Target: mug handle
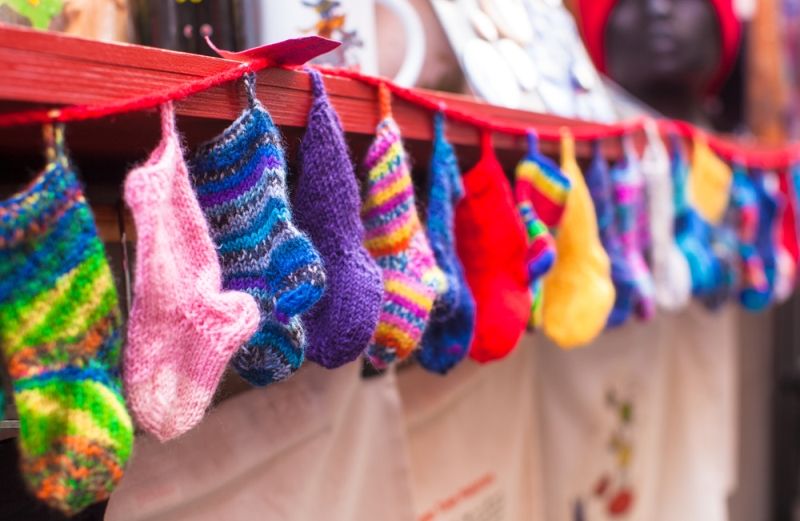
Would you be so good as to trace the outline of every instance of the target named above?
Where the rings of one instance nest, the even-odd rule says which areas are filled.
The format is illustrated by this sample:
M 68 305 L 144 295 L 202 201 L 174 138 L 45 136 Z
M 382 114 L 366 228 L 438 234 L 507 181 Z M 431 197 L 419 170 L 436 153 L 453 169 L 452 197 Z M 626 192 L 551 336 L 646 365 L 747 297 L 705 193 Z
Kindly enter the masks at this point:
M 424 62 L 426 45 L 425 34 L 420 18 L 414 9 L 407 0 L 376 0 L 382 5 L 390 9 L 401 21 L 405 35 L 406 51 L 403 62 L 393 81 L 400 86 L 409 87 L 414 85 L 420 74 Z

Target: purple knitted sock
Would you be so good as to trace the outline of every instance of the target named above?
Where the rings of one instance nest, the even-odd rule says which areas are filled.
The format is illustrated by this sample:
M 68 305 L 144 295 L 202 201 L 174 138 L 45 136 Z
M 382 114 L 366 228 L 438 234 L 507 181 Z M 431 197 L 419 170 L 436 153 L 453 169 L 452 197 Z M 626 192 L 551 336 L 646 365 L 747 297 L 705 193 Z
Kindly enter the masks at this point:
M 324 261 L 327 277 L 327 288 L 319 303 L 303 316 L 308 342 L 306 353 L 307 358 L 327 368 L 334 368 L 354 360 L 366 349 L 378 323 L 383 293 L 381 270 L 363 246 L 364 230 L 360 216 L 360 200 L 359 191 L 340 122 L 326 95 L 322 78 L 319 72 L 309 68 L 314 98 L 309 112 L 307 128 L 300 146 L 300 165 L 297 188 L 291 196 L 297 225 L 310 236 Z

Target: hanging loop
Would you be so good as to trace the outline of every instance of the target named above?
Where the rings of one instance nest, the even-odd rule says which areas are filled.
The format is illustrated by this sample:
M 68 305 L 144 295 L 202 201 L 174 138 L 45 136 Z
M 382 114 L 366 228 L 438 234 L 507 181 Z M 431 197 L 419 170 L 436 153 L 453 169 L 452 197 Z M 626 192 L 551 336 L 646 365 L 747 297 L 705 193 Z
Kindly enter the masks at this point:
M 64 131 L 64 124 L 60 122 L 45 123 L 42 127 L 43 138 L 45 145 L 45 157 L 48 163 L 60 162 L 65 168 L 68 164 L 66 157 Z
M 378 85 L 378 98 L 380 115 L 381 119 L 384 119 L 392 117 L 392 110 L 391 105 L 392 101 L 391 97 L 391 93 L 387 85 L 383 82 Z
M 248 72 L 243 75 L 244 84 L 248 100 L 249 106 L 254 109 L 259 103 L 257 96 L 256 87 L 257 83 L 256 78 L 256 74 L 253 72 Z
M 161 123 L 162 136 L 174 135 L 176 131 L 175 126 L 175 114 L 173 102 L 169 101 L 161 105 L 160 109 Z
M 539 149 L 539 137 L 537 132 L 534 128 L 529 128 L 526 132 L 526 136 L 528 151 L 528 155 L 534 155 L 538 153 Z
M 323 79 L 321 73 L 317 70 L 311 67 L 306 66 L 305 70 L 309 75 L 312 88 L 313 97 L 318 99 L 326 96 L 326 92 Z

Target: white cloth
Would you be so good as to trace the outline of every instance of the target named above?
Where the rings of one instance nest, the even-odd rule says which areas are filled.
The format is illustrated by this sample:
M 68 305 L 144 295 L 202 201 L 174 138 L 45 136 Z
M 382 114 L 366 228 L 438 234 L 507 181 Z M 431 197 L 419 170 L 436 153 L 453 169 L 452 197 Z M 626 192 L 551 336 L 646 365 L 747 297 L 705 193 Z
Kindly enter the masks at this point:
M 359 364 L 352 364 L 331 372 L 311 364 L 285 382 L 262 389 L 254 389 L 226 401 L 212 411 L 198 427 L 179 439 L 163 444 L 148 436 L 137 437 L 132 460 L 121 484 L 108 503 L 107 521 L 232 521 L 260 519 L 275 521 L 300 520 L 371 520 L 410 521 L 414 519 L 409 463 L 401 405 L 393 373 L 370 380 L 359 379 Z
M 444 378 L 424 372 L 418 367 L 401 372 L 398 376 L 404 407 L 412 466 L 413 486 L 417 519 L 421 521 L 544 521 L 542 481 L 546 476 L 542 468 L 536 415 L 534 351 L 536 347 L 528 335 L 506 359 L 480 366 L 470 361 L 465 361 Z

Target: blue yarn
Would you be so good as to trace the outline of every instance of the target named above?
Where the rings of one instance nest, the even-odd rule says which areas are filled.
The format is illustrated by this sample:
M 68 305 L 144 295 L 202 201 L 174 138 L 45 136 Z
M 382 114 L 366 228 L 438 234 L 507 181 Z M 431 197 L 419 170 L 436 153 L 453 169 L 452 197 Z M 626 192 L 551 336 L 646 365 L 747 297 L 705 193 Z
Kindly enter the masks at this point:
M 768 179 L 766 173 L 761 170 L 753 170 L 750 182 L 750 186 L 757 201 L 759 212 L 759 219 L 755 245 L 756 252 L 762 261 L 767 282 L 767 287 L 765 291 L 757 291 L 752 288 L 745 288 L 740 295 L 740 300 L 745 308 L 755 311 L 764 309 L 771 304 L 775 287 L 777 266 L 777 254 L 774 230 L 779 204 L 776 194 L 777 187 L 770 185 L 771 180 Z
M 617 327 L 625 323 L 634 310 L 637 291 L 636 283 L 632 271 L 624 254 L 623 247 L 618 234 L 615 218 L 615 211 L 612 195 L 612 187 L 609 169 L 600 149 L 600 142 L 596 140 L 593 144 L 593 156 L 590 164 L 585 174 L 585 179 L 591 195 L 595 210 L 601 242 L 609 257 L 611 268 L 611 276 L 616 292 L 615 302 L 607 320 L 606 327 L 611 328 Z
M 475 315 L 475 302 L 465 279 L 463 268 L 456 254 L 454 230 L 454 206 L 463 196 L 463 188 L 457 159 L 453 148 L 447 141 L 444 134 L 444 115 L 438 112 L 434 117 L 434 131 L 433 152 L 429 170 L 428 188 L 429 194 L 427 213 L 427 235 L 437 263 L 447 278 L 447 290 L 437 298 L 416 356 L 421 366 L 432 372 L 445 374 L 464 358 L 469 349 L 474 331 Z

